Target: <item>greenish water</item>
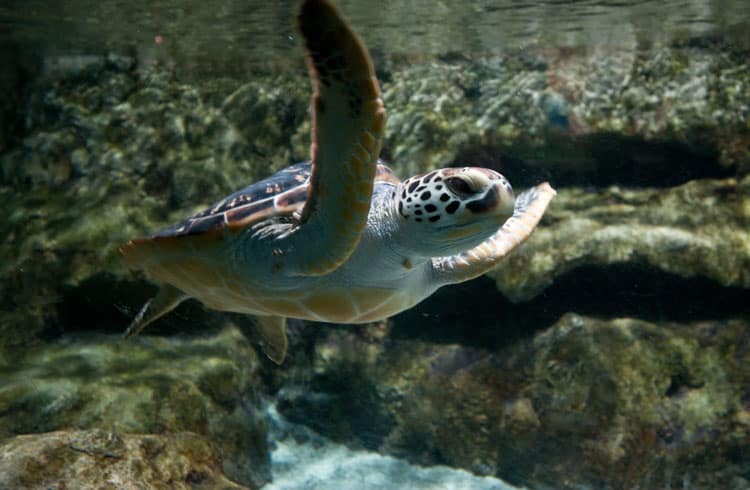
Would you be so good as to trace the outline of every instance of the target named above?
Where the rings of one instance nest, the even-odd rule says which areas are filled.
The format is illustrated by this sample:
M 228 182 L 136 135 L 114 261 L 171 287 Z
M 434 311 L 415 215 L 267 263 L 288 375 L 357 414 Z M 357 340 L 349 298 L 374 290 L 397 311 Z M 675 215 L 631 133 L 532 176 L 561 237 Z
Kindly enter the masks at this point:
M 165 228 L 255 181 L 310 156 L 310 89 L 294 19 L 297 1 L 49 2 L 34 0 L 0 2 L 0 383 L 0 489 L 74 488 L 85 473 L 93 486 L 210 488 L 357 489 L 750 489 L 750 126 L 750 7 L 746 1 L 336 1 L 336 5 L 372 52 L 388 116 L 381 156 L 401 179 L 442 167 L 477 165 L 504 173 L 517 193 L 548 180 L 558 192 L 531 238 L 483 277 L 444 289 L 390 320 L 366 325 L 333 325 L 289 319 L 287 360 L 280 366 L 269 361 L 258 346 L 257 330 L 246 316 L 216 312 L 190 299 L 127 342 L 120 335 L 156 288 L 142 273 L 126 270 L 118 250 L 127 241 Z

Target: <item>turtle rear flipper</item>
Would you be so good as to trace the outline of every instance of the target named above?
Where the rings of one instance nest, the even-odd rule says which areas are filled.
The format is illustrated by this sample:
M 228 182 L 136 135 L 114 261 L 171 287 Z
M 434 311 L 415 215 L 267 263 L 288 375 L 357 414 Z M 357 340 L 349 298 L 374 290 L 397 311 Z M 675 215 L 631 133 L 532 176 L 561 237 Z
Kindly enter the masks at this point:
M 254 321 L 255 332 L 259 338 L 260 345 L 263 351 L 269 359 L 278 365 L 282 364 L 287 352 L 288 342 L 286 332 L 286 318 L 279 316 L 264 316 L 256 315 L 253 317 Z
M 123 335 L 125 339 L 139 334 L 145 327 L 173 309 L 189 297 L 177 288 L 167 285 L 163 285 L 155 297 L 145 303 L 137 315 L 133 319 Z M 288 343 L 286 333 L 286 318 L 277 316 L 262 316 L 256 315 L 254 319 L 254 325 L 261 348 L 268 358 L 278 365 L 282 363 L 286 356 Z
M 312 276 L 326 274 L 336 269 L 347 260 L 356 247 L 367 222 L 376 168 L 384 131 L 385 113 L 375 72 L 367 49 L 330 4 L 323 0 L 308 0 L 303 3 L 298 20 L 305 42 L 309 70 L 314 90 L 312 101 L 312 140 L 311 147 L 312 173 L 306 202 L 300 216 L 299 227 L 289 238 L 296 253 L 287 258 L 289 273 Z

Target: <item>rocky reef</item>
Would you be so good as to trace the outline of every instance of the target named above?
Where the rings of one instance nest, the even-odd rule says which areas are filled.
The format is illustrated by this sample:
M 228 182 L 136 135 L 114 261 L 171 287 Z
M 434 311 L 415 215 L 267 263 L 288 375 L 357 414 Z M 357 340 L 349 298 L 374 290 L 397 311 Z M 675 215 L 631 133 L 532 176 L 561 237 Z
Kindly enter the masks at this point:
M 750 175 L 739 180 L 735 178 L 692 180 L 684 184 L 667 188 L 636 189 L 613 186 L 597 190 L 574 188 L 561 190 L 544 220 L 552 225 L 536 231 L 528 243 L 488 275 L 496 280 L 499 289 L 511 300 L 520 301 L 534 298 L 561 276 L 581 266 L 600 267 L 623 263 L 650 266 L 666 273 L 687 277 L 708 278 L 723 286 L 750 287 Z
M 123 434 L 99 431 L 69 431 L 17 436 L 0 447 L 0 487 L 7 488 L 39 489 L 44 488 L 165 488 L 184 489 L 203 488 L 237 490 L 250 488 L 233 483 L 220 472 L 220 459 L 209 442 L 193 433 L 175 433 L 162 436 Z
M 109 473 L 128 482 L 128 473 L 137 470 L 146 484 L 166 483 L 170 478 L 180 481 L 228 478 L 256 488 L 269 479 L 269 466 L 266 422 L 259 405 L 262 390 L 255 351 L 235 326 L 207 338 L 185 340 L 145 337 L 128 343 L 102 335 L 69 336 L 53 344 L 40 346 L 27 352 L 23 359 L 0 372 L 0 438 L 8 438 L 18 434 L 41 434 L 12 439 L 6 448 L 9 464 L 27 459 L 37 447 L 50 457 L 49 472 L 24 474 L 20 466 L 6 478 L 40 478 L 28 487 L 42 488 L 45 477 L 73 483 L 80 468 L 81 474 L 95 474 L 96 469 L 88 467 L 84 457 L 87 451 L 70 451 L 76 440 L 85 440 L 81 447 L 110 447 L 112 442 L 117 457 L 102 455 L 99 460 L 114 464 L 113 468 L 100 468 L 102 478 Z M 127 434 L 151 434 L 136 437 Z M 62 465 L 65 471 L 57 472 Z
M 747 320 L 708 321 L 689 324 L 655 323 L 629 318 L 599 319 L 568 314 L 547 329 L 503 348 L 493 350 L 417 339 L 394 339 L 386 326 L 329 331 L 315 339 L 309 360 L 311 377 L 302 387 L 290 382 L 281 389 L 279 409 L 293 420 L 302 420 L 324 434 L 363 447 L 373 448 L 423 464 L 447 464 L 534 488 L 605 488 L 614 481 L 627 488 L 661 485 L 678 488 L 685 479 L 695 488 L 741 488 L 750 463 L 744 455 L 750 435 L 750 410 L 747 387 L 750 380 Z
M 33 78 L 25 66 L 2 74 L 0 104 L 0 198 L 6 205 L 0 224 L 0 452 L 0 486 L 60 487 L 83 477 L 95 484 L 136 478 L 146 486 L 258 488 L 270 479 L 266 421 L 259 400 L 278 400 L 281 413 L 351 447 L 375 450 L 422 465 L 445 464 L 520 485 L 556 488 L 604 488 L 617 482 L 630 487 L 746 488 L 750 481 L 750 358 L 746 296 L 750 287 L 750 72 L 747 53 L 718 39 L 686 39 L 650 49 L 574 48 L 486 56 L 444 55 L 432 60 L 378 59 L 389 123 L 383 156 L 402 177 L 441 166 L 477 164 L 504 172 L 517 189 L 549 179 L 559 194 L 531 239 L 484 279 L 439 291 L 435 298 L 387 323 L 360 327 L 317 326 L 291 322 L 289 359 L 281 369 L 267 363 L 233 324 L 241 321 L 189 302 L 148 330 L 154 335 L 123 343 L 111 333 L 120 332 L 154 288 L 120 265 L 117 250 L 126 240 L 153 232 L 288 164 L 308 158 L 309 88 L 301 63 L 288 72 L 256 68 L 242 80 L 219 76 L 194 80 L 163 64 L 143 65 L 136 56 L 84 57 L 60 71 Z

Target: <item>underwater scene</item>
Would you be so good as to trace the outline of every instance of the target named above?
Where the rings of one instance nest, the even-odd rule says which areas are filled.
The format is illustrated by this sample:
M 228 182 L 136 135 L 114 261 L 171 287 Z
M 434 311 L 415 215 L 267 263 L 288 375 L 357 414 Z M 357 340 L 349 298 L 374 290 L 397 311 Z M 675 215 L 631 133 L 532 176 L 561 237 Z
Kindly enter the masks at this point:
M 750 4 L 743 0 L 594 1 L 258 0 L 131 2 L 9 0 L 0 8 L 0 490 L 31 489 L 432 489 L 750 489 Z

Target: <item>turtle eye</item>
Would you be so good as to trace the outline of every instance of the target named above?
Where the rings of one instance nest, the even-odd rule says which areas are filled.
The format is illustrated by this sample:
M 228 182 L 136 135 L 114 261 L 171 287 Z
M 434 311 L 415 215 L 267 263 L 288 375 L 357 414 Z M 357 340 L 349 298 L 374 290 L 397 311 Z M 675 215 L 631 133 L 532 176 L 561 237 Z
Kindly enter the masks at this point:
M 454 193 L 460 196 L 467 196 L 475 193 L 471 187 L 468 182 L 461 178 L 457 177 L 451 177 L 446 179 L 445 178 L 445 183 L 448 188 Z

